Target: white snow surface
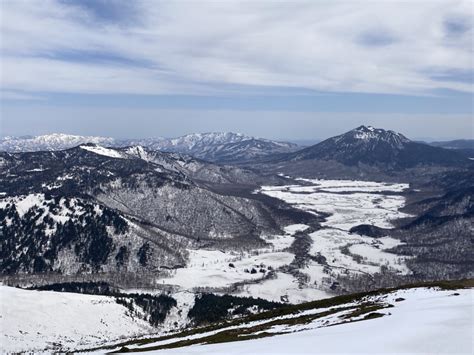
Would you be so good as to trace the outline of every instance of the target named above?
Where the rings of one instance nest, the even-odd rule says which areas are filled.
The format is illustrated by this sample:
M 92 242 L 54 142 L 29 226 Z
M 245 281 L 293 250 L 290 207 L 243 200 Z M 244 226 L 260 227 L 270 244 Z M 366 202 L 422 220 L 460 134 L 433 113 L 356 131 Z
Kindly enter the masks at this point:
M 398 240 L 389 237 L 375 238 L 348 233 L 351 228 L 361 224 L 367 224 L 385 228 L 392 228 L 392 220 L 410 215 L 399 211 L 405 204 L 405 197 L 393 193 L 400 193 L 409 188 L 409 184 L 398 184 L 379 182 L 348 180 L 338 180 L 304 179 L 300 178 L 296 181 L 302 181 L 302 185 L 264 186 L 258 192 L 283 200 L 297 208 L 319 215 L 323 213 L 330 214 L 321 225 L 326 227 L 309 234 L 313 241 L 311 255 L 321 255 L 325 257 L 330 270 L 312 262 L 302 271 L 308 274 L 312 282 L 320 286 L 325 283 L 330 282 L 330 275 L 335 276 L 340 273 L 352 272 L 373 274 L 380 271 L 382 266 L 390 267 L 395 272 L 406 274 L 410 272 L 404 263 L 405 258 L 385 251 L 401 244 Z M 342 248 L 347 248 L 352 255 L 348 255 Z M 383 192 L 390 192 L 389 196 Z
M 346 180 L 335 180 L 313 179 L 298 178 L 294 180 L 309 182 L 313 185 L 313 191 L 321 190 L 335 192 L 349 192 L 353 191 L 376 192 L 386 191 L 397 192 L 401 192 L 409 188 L 409 184 L 403 183 L 394 183 L 378 182 L 368 181 Z
M 0 285 L 0 321 L 1 337 L 0 343 L 2 352 L 19 352 L 24 351 L 33 352 L 58 350 L 58 342 L 62 351 L 94 346 L 115 340 L 147 334 L 156 330 L 147 322 L 129 315 L 128 311 L 124 306 L 117 304 L 113 297 L 42 291 L 24 290 Z
M 244 296 L 264 299 L 276 302 L 280 302 L 284 299 L 281 298 L 285 296 L 289 303 L 299 303 L 331 297 L 331 294 L 323 290 L 313 287 L 299 287 L 297 278 L 287 273 L 277 272 L 276 274 L 276 278 L 265 280 L 259 283 L 248 284 L 243 286 L 239 296 Z
M 173 285 L 182 291 L 193 291 L 209 288 L 218 293 L 230 292 L 232 285 L 239 283 L 239 290 L 232 292 L 242 296 L 260 297 L 268 300 L 277 301 L 286 300 L 291 303 L 299 303 L 331 296 L 329 289 L 338 275 L 352 273 L 358 274 L 365 273 L 371 274 L 380 272 L 382 267 L 387 267 L 394 272 L 405 274 L 411 273 L 405 263 L 405 258 L 386 251 L 400 244 L 398 240 L 388 237 L 375 238 L 348 233 L 351 228 L 360 224 L 370 224 L 388 228 L 392 227 L 391 220 L 397 218 L 408 216 L 398 210 L 405 205 L 405 197 L 396 195 L 408 188 L 409 184 L 396 184 L 365 181 L 298 179 L 302 184 L 282 186 L 263 186 L 258 192 L 281 199 L 303 210 L 310 211 L 317 215 L 323 212 L 330 214 L 322 224 L 324 228 L 309 234 L 313 241 L 310 252 L 314 256 L 326 257 L 327 267 L 311 260 L 300 271 L 308 276 L 309 281 L 302 285 L 294 276 L 278 269 L 291 263 L 295 256 L 287 250 L 294 241 L 294 234 L 307 230 L 310 226 L 303 224 L 297 224 L 286 226 L 282 235 L 263 235 L 262 239 L 269 243 L 269 247 L 259 249 L 252 252 L 224 250 L 189 250 L 189 261 L 185 267 L 170 271 L 168 277 L 156 281 L 161 284 Z M 273 269 L 274 277 L 267 277 Z M 256 273 L 249 273 L 254 268 Z
M 396 195 L 385 195 L 377 192 L 387 191 L 392 192 L 400 192 L 408 188 L 408 184 L 395 184 L 345 180 L 319 180 L 299 179 L 307 183 L 303 185 L 263 186 L 260 192 L 285 201 L 297 208 L 317 214 L 322 212 L 332 214 L 322 225 L 348 230 L 352 227 L 361 224 L 369 224 L 383 228 L 389 228 L 393 227 L 391 220 L 409 216 L 399 211 L 405 204 L 405 197 Z
M 161 283 L 176 285 L 185 290 L 192 290 L 196 288 L 205 287 L 219 288 L 230 286 L 234 283 L 245 281 L 261 279 L 264 273 L 258 272 L 253 274 L 249 272 L 253 269 L 257 270 L 261 269 L 260 265 L 270 266 L 275 269 L 281 266 L 289 264 L 293 259 L 294 255 L 288 252 L 271 251 L 258 253 L 238 252 L 215 250 L 189 250 L 189 262 L 185 268 L 177 269 L 172 277 L 159 280 Z M 234 264 L 233 268 L 228 264 Z
M 99 146 L 93 146 L 83 145 L 79 148 L 92 152 L 96 154 L 114 158 L 124 158 L 122 154 L 119 152 L 113 149 L 103 147 Z
M 393 292 L 387 296 L 385 301 L 395 306 L 377 311 L 386 314 L 379 318 L 343 324 L 333 317 L 324 320 L 329 322 L 325 325 L 320 318 L 308 324 L 293 326 L 275 326 L 269 332 L 284 332 L 288 334 L 236 342 L 204 345 L 194 345 L 189 347 L 147 352 L 145 354 L 224 354 L 229 355 L 252 354 L 267 355 L 290 354 L 454 354 L 473 354 L 474 319 L 473 310 L 473 289 L 468 289 L 453 291 L 443 291 L 435 289 L 419 288 Z M 394 302 L 398 297 L 405 298 L 400 302 Z

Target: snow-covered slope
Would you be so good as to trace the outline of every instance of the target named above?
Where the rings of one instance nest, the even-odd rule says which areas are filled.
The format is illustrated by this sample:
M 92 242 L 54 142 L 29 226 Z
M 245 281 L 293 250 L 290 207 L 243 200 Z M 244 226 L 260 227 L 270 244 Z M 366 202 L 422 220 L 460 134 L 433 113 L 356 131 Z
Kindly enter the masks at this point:
M 159 340 L 145 344 L 131 344 L 126 347 L 142 353 L 175 354 L 325 354 L 331 353 L 354 354 L 473 354 L 473 336 L 472 289 L 446 290 L 435 288 L 412 288 L 377 294 L 342 302 L 333 301 L 305 305 L 302 309 L 276 316 L 261 317 L 257 320 L 249 319 L 245 321 L 224 325 L 217 329 L 199 331 L 192 335 L 178 334 L 175 338 Z
M 466 281 L 444 283 L 449 288 L 428 287 L 406 288 L 390 291 L 383 290 L 362 295 L 345 296 L 303 304 L 214 325 L 211 330 L 206 327 L 177 332 L 166 333 L 176 327 L 175 322 L 184 320 L 193 300 L 193 294 L 174 294 L 179 301 L 162 324 L 156 328 L 143 320 L 138 307 L 132 309 L 116 302 L 116 297 L 54 292 L 25 290 L 0 285 L 0 342 L 2 352 L 45 352 L 85 350 L 99 347 L 96 354 L 112 350 L 132 350 L 145 353 L 184 354 L 274 354 L 366 353 L 434 353 L 473 354 L 473 318 L 472 309 L 473 289 L 462 288 L 473 284 Z
M 97 345 L 127 337 L 128 338 L 146 334 L 156 331 L 149 323 L 137 317 L 131 315 L 127 308 L 117 303 L 114 297 L 100 296 L 44 291 L 30 291 L 0 285 L 0 324 L 1 336 L 0 345 L 2 352 L 30 352 L 75 349 Z

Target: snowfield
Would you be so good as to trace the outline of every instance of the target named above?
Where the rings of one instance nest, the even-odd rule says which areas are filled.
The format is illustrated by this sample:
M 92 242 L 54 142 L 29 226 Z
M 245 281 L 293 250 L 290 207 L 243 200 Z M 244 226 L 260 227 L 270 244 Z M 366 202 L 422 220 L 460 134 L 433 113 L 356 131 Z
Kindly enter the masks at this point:
M 268 271 L 272 270 L 291 263 L 294 257 L 292 253 L 281 251 L 290 246 L 293 241 L 292 234 L 302 226 L 295 225 L 289 227 L 287 235 L 263 237 L 271 246 L 268 248 L 259 249 L 252 252 L 241 252 L 221 250 L 189 250 L 189 260 L 185 268 L 176 269 L 169 278 L 160 279 L 159 282 L 161 283 L 179 286 L 180 290 L 191 290 L 204 287 L 215 288 L 222 288 L 229 287 L 236 283 L 255 280 L 262 279 Z M 252 273 L 252 269 L 258 272 Z
M 403 183 L 398 184 L 394 183 L 373 182 L 369 181 L 345 180 L 335 180 L 313 179 L 298 178 L 294 180 L 308 182 L 312 184 L 313 191 L 321 190 L 333 192 L 349 192 L 353 191 L 376 192 L 390 191 L 393 192 L 402 192 L 409 188 L 409 184 Z
M 90 146 L 82 145 L 84 146 L 80 146 L 80 148 L 94 153 L 96 154 L 114 158 L 125 158 L 116 150 L 99 146 Z
M 379 192 L 389 192 L 394 193 L 403 191 L 409 185 L 343 180 L 319 180 L 299 179 L 309 185 L 263 186 L 259 192 L 282 200 L 298 208 L 315 214 L 326 213 L 332 215 L 321 225 L 347 230 L 354 226 L 361 224 L 369 224 L 383 228 L 390 228 L 394 226 L 389 221 L 408 216 L 398 210 L 405 205 L 405 197 L 396 195 L 385 195 Z
M 173 277 L 160 280 L 161 282 L 180 286 L 181 288 L 190 289 L 201 287 L 206 287 L 217 288 L 230 286 L 235 283 L 247 280 L 254 280 L 262 278 L 262 272 L 250 273 L 252 269 L 258 270 L 263 269 L 259 265 L 264 265 L 266 271 L 269 266 L 274 269 L 290 263 L 293 259 L 293 254 L 286 252 L 271 252 L 253 255 L 250 253 L 241 253 L 210 250 L 190 250 L 190 260 L 186 268 L 177 269 Z M 229 266 L 230 263 L 235 266 Z
M 380 272 L 382 266 L 389 267 L 392 271 L 403 274 L 411 272 L 405 265 L 404 258 L 385 251 L 401 244 L 398 240 L 388 237 L 376 238 L 349 233 L 350 228 L 363 224 L 371 225 L 383 228 L 389 228 L 393 227 L 391 220 L 410 216 L 398 210 L 405 205 L 405 198 L 397 194 L 409 188 L 409 184 L 397 184 L 361 181 L 343 180 L 297 179 L 305 185 L 263 186 L 259 192 L 282 200 L 299 209 L 317 214 L 324 213 L 329 215 L 321 224 L 324 228 L 310 234 L 312 241 L 311 254 L 324 256 L 331 271 L 311 261 L 305 271 L 310 277 L 312 282 L 320 285 L 330 274 L 334 276 L 340 273 L 354 272 L 359 273 L 373 273 Z
M 156 281 L 161 284 L 176 286 L 181 291 L 195 291 L 207 288 L 216 293 L 233 293 L 241 296 L 258 297 L 274 301 L 286 301 L 292 303 L 297 303 L 330 297 L 331 293 L 330 287 L 339 274 L 360 273 L 374 274 L 381 271 L 382 266 L 394 272 L 404 274 L 411 273 L 405 264 L 405 258 L 386 251 L 402 243 L 400 241 L 389 237 L 376 238 L 348 233 L 352 227 L 362 224 L 367 224 L 385 228 L 393 227 L 391 220 L 409 216 L 398 210 L 405 205 L 405 198 L 399 194 L 410 187 L 406 184 L 344 180 L 297 179 L 302 185 L 264 186 L 256 192 L 280 199 L 299 209 L 319 215 L 324 214 L 326 220 L 320 224 L 324 227 L 308 234 L 312 242 L 310 252 L 311 256 L 321 256 L 325 258 L 325 265 L 309 259 L 300 272 L 306 275 L 307 283 L 286 271 L 296 256 L 287 249 L 294 243 L 296 233 L 307 231 L 310 227 L 304 224 L 296 224 L 285 227 L 283 235 L 265 235 L 261 236 L 270 246 L 249 252 L 222 250 L 189 250 L 189 260 L 186 267 L 170 271 L 170 276 Z
M 4 286 L 0 286 L 0 320 L 1 338 L 0 342 L 2 352 L 35 352 L 49 350 L 71 350 L 98 345 L 115 340 L 148 334 L 157 331 L 149 323 L 140 319 L 131 317 L 125 307 L 116 303 L 115 298 L 111 297 L 44 291 L 33 291 Z
M 473 354 L 473 326 L 474 322 L 473 307 L 473 289 L 451 290 L 441 290 L 434 288 L 416 288 L 396 291 L 384 295 L 367 297 L 355 303 L 371 301 L 390 306 L 376 311 L 381 315 L 377 318 L 364 319 L 364 316 L 351 315 L 349 311 L 341 310 L 326 316 L 316 318 L 309 323 L 302 322 L 279 324 L 265 328 L 264 332 L 276 335 L 259 339 L 204 345 L 205 341 L 199 345 L 199 340 L 220 331 L 205 332 L 186 337 L 165 340 L 140 346 L 129 346 L 135 350 L 158 346 L 191 339 L 198 340 L 197 344 L 186 347 L 145 352 L 149 354 L 224 354 L 228 355 L 247 354 L 327 354 L 331 353 L 348 354 Z M 283 317 L 251 322 L 236 326 L 219 330 L 239 329 L 243 330 L 273 322 Z M 321 313 L 335 308 L 321 308 L 316 310 L 309 310 L 293 315 L 297 317 L 313 314 Z M 263 334 L 260 330 L 252 335 Z M 343 306 L 354 306 L 353 302 Z
M 294 276 L 287 273 L 277 272 L 274 278 L 269 279 L 256 283 L 241 286 L 240 296 L 259 298 L 277 302 L 281 302 L 286 299 L 290 303 L 299 303 L 331 297 L 331 294 L 326 291 L 310 286 L 300 287 L 298 281 Z M 326 276 L 321 271 L 321 275 Z M 321 278 L 317 278 L 318 282 Z

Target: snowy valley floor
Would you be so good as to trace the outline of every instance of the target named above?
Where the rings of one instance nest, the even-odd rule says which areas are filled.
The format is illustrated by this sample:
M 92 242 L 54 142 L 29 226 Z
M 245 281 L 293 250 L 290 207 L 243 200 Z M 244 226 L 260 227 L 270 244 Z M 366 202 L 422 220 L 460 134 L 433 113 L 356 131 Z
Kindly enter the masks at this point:
M 405 198 L 401 193 L 409 188 L 408 184 L 403 184 L 350 180 L 320 180 L 296 179 L 300 184 L 277 186 L 264 186 L 254 193 L 264 194 L 284 201 L 296 208 L 313 214 L 317 217 L 326 216 L 321 229 L 311 231 L 310 225 L 300 224 L 286 226 L 284 235 L 263 235 L 262 238 L 268 243 L 268 247 L 248 252 L 238 252 L 227 250 L 191 250 L 188 264 L 184 267 L 171 272 L 169 277 L 157 281 L 161 284 L 173 286 L 182 291 L 193 291 L 204 286 L 214 293 L 228 293 L 230 289 L 234 295 L 256 297 L 279 302 L 284 299 L 291 303 L 299 303 L 334 296 L 330 288 L 340 275 L 374 274 L 381 271 L 382 267 L 401 275 L 411 273 L 405 264 L 405 258 L 386 251 L 402 243 L 400 241 L 387 236 L 377 238 L 349 233 L 350 228 L 363 224 L 371 225 L 382 228 L 393 228 L 392 220 L 409 216 L 398 210 L 405 206 Z M 300 268 L 297 275 L 288 271 L 296 256 L 289 249 L 295 240 L 295 236 L 301 232 L 306 232 L 311 244 L 304 267 Z M 238 283 L 237 291 L 233 286 Z M 325 261 L 317 263 L 316 259 Z M 252 268 L 257 272 L 251 273 Z

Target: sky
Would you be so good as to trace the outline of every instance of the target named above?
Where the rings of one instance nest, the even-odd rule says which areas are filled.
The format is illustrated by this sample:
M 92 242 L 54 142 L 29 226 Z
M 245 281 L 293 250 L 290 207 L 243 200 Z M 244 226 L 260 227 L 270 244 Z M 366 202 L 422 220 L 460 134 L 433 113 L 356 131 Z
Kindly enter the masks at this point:
M 255 1 L 65 0 L 0 0 L 0 135 L 35 135 L 55 132 L 135 138 L 161 136 L 172 137 L 194 132 L 233 131 L 267 138 L 299 140 L 317 140 L 346 131 L 362 124 L 400 131 L 411 138 L 436 140 L 474 137 L 474 2 L 457 0 L 401 1 L 328 1 Z

